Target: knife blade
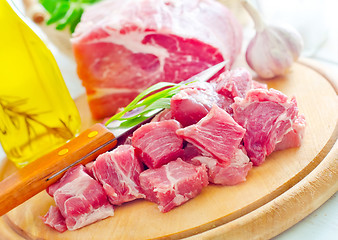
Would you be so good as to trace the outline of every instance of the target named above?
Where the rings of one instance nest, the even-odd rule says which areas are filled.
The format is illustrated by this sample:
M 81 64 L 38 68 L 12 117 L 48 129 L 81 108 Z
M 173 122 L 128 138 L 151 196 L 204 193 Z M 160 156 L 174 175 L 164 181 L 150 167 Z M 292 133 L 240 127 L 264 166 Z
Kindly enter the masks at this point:
M 118 128 L 118 122 L 113 122 L 106 128 L 103 124 L 98 123 L 87 129 L 77 136 L 65 144 L 61 146 L 22 168 L 0 182 L 0 217 L 4 214 L 29 199 L 60 179 L 67 170 L 78 164 L 85 164 L 96 159 L 101 154 L 113 149 L 116 145 L 118 139 L 148 121 L 154 116 L 164 109 L 155 109 L 147 115 L 148 119 L 132 127 L 126 128 Z M 185 84 L 195 80 L 200 81 L 207 81 L 225 66 L 227 62 L 224 61 L 205 70 L 183 82 Z M 108 128 L 113 129 L 111 132 Z

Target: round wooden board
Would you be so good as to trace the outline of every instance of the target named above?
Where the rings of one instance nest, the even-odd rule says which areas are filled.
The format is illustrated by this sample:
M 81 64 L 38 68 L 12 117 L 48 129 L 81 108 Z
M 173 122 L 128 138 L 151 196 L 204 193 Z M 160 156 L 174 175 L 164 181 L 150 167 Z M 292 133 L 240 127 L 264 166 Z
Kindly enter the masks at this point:
M 61 234 L 44 225 L 39 216 L 43 216 L 54 202 L 44 191 L 2 217 L 0 223 L 0 233 L 7 239 L 110 239 L 152 239 L 156 238 L 173 239 L 187 237 L 193 239 L 212 239 L 216 238 L 239 239 L 264 239 L 273 237 L 299 221 L 317 208 L 338 190 L 338 146 L 336 142 L 338 134 L 337 120 L 338 116 L 337 90 L 332 79 L 319 69 L 302 62 L 297 62 L 287 76 L 267 82 L 269 86 L 279 90 L 290 96 L 296 96 L 300 112 L 304 114 L 307 122 L 307 126 L 303 144 L 300 148 L 296 148 L 275 152 L 269 156 L 264 164 L 254 168 L 250 171 L 246 182 L 230 187 L 211 185 L 205 188 L 199 196 L 165 214 L 160 212 L 155 204 L 145 200 L 134 201 L 115 208 L 115 216 L 93 224 L 76 231 L 68 231 Z M 88 127 L 92 122 L 85 97 L 76 100 L 83 120 L 83 126 Z M 16 170 L 10 162 L 6 161 L 0 170 L 1 178 Z

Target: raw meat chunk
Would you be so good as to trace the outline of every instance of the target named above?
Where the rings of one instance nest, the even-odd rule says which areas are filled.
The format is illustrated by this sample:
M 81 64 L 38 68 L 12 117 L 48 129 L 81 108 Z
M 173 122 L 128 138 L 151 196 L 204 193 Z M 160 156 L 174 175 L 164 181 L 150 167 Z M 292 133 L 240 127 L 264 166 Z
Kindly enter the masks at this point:
M 203 151 L 207 152 L 216 158 L 222 163 L 229 164 L 234 156 L 242 139 L 244 135 L 245 131 L 239 124 L 235 122 L 231 116 L 225 111 L 216 105 L 214 105 L 209 113 L 196 124 L 187 127 L 176 131 L 177 134 Z
M 247 69 L 243 68 L 237 68 L 223 73 L 214 81 L 217 83 L 216 88 L 217 93 L 221 94 L 232 99 L 236 98 L 234 97 L 239 97 L 244 98 L 246 94 L 252 87 L 252 79 L 251 75 Z
M 224 96 L 233 100 L 236 97 L 245 98 L 246 93 L 250 90 L 260 88 L 267 89 L 267 85 L 253 80 L 251 75 L 249 71 L 244 68 L 236 68 L 236 69 L 225 71 L 224 73 L 220 74 L 218 78 L 212 81 L 212 82 L 216 84 L 216 92 Z
M 102 186 L 85 172 L 85 168 L 81 165 L 77 165 L 66 172 L 66 173 L 60 180 L 49 187 L 47 191 L 50 195 L 54 197 L 55 202 L 65 220 L 68 230 L 75 230 L 97 221 L 114 215 L 114 211 L 113 206 L 109 204 L 107 197 Z
M 171 100 L 171 114 L 173 118 L 180 122 L 184 127 L 197 123 L 201 119 L 207 115 L 214 104 L 226 110 L 231 111 L 230 104 L 232 104 L 233 100 L 218 94 L 210 83 L 204 82 L 195 82 L 181 88 L 179 93 L 173 96 Z
M 180 128 L 180 124 L 175 120 L 166 120 L 159 122 L 153 122 L 146 124 L 142 126 L 133 133 L 132 141 L 132 145 L 136 148 L 136 152 L 142 161 L 144 163 L 150 168 L 156 168 L 162 166 L 170 161 L 174 160 L 183 153 L 183 139 L 176 135 L 176 130 Z
M 169 163 L 159 168 L 146 170 L 140 174 L 140 180 L 141 186 L 147 197 L 151 201 L 157 203 L 161 212 L 168 212 L 173 208 L 182 204 L 195 197 L 201 192 L 202 188 L 208 185 L 208 178 L 205 166 L 204 165 L 196 166 L 183 161 L 179 157 L 177 160 L 169 162 Z
M 297 104 L 295 98 L 293 98 L 289 101 L 286 95 L 274 89 L 267 90 L 263 89 L 253 89 L 248 92 L 245 99 L 235 98 L 235 102 L 232 106 L 234 113 L 233 117 L 246 131 L 244 138 L 244 145 L 250 159 L 255 166 L 262 164 L 267 156 L 275 149 L 276 143 L 282 141 L 284 135 L 291 131 L 298 114 Z
M 95 178 L 93 172 L 93 168 L 94 162 L 93 161 L 88 163 L 85 165 L 85 167 L 86 171 L 88 175 L 89 175 L 93 178 Z
M 242 38 L 242 31 L 240 25 L 229 10 L 216 0 L 127 0 L 122 1 L 114 0 L 107 0 L 96 4 L 86 9 L 73 35 L 72 42 L 78 73 L 86 90 L 90 107 L 93 117 L 97 119 L 113 115 L 118 107 L 125 106 L 142 90 L 160 81 L 180 82 L 187 79 L 203 70 L 224 60 L 229 60 L 228 68 L 232 65 L 241 48 Z
M 209 182 L 216 184 L 227 185 L 235 185 L 246 180 L 246 177 L 249 171 L 252 167 L 252 164 L 249 159 L 243 146 L 241 144 L 236 151 L 233 158 L 230 161 L 230 163 L 221 163 L 209 153 L 205 151 L 200 150 L 192 144 L 188 143 L 184 149 L 184 153 L 182 156 L 183 160 L 196 165 L 204 164 L 208 170 L 208 174 Z
M 46 214 L 42 219 L 46 225 L 47 225 L 62 233 L 63 231 L 64 233 L 67 229 L 66 222 L 65 224 L 65 219 L 62 215 L 58 207 L 52 206 L 51 206 Z
M 192 144 L 191 143 L 187 143 L 185 149 L 184 147 L 184 152 L 182 156 L 181 155 L 181 159 L 185 161 L 190 162 L 191 159 L 197 156 L 200 156 L 201 155 L 201 151 L 196 147 Z
M 244 182 L 249 171 L 252 167 L 252 163 L 248 157 L 241 149 L 237 149 L 233 158 L 229 164 L 221 163 L 216 159 L 211 156 L 197 156 L 191 159 L 191 163 L 203 164 L 208 168 L 208 174 L 209 182 L 216 184 L 225 185 L 235 185 L 239 183 Z
M 143 171 L 143 167 L 138 160 L 135 155 L 134 148 L 129 145 L 121 145 L 112 151 L 104 153 L 97 157 L 97 158 L 93 165 L 92 170 L 95 177 L 103 186 L 103 188 L 108 196 L 110 203 L 114 205 L 119 205 L 125 202 L 131 201 L 138 198 L 144 198 L 145 196 L 141 193 L 141 189 L 139 185 L 139 174 Z
M 267 91 L 268 87 L 267 84 L 263 83 L 253 80 L 252 81 L 252 89 L 266 89 Z
M 151 121 L 152 122 L 158 122 L 166 120 L 168 120 L 172 119 L 172 114 L 170 109 L 166 109 L 162 111 L 155 116 Z
M 286 134 L 285 134 L 281 142 L 277 143 L 275 147 L 274 151 L 284 150 L 284 149 L 296 147 L 300 147 L 301 145 L 305 130 L 306 125 L 305 118 L 303 115 L 299 115 L 293 124 L 292 128 L 293 129 Z

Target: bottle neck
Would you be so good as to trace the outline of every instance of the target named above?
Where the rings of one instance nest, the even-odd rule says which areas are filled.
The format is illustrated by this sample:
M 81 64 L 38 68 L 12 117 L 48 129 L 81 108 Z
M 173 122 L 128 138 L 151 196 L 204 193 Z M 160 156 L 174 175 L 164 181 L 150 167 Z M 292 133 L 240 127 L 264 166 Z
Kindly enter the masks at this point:
M 1 23 L 6 24 L 6 22 L 11 21 L 16 21 L 21 23 L 25 25 L 33 31 L 40 39 L 44 40 L 47 38 L 44 34 L 29 18 L 25 16 L 16 4 L 11 0 L 0 0 L 0 26 L 2 24 Z

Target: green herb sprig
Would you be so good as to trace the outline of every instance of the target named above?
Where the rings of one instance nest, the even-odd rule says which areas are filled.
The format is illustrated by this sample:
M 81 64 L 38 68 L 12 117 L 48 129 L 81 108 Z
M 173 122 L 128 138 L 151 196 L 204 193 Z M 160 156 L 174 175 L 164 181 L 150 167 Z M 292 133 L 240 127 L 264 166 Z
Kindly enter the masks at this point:
M 172 97 L 179 92 L 179 88 L 185 84 L 178 84 L 165 82 L 161 82 L 152 86 L 145 90 L 141 93 L 128 105 L 124 109 L 124 110 L 116 114 L 108 120 L 105 124 L 107 126 L 112 122 L 116 120 L 121 121 L 120 127 L 124 128 L 128 128 L 136 125 L 142 122 L 148 118 L 147 114 L 156 109 L 161 109 L 170 108 L 170 101 Z M 133 110 L 137 112 L 133 115 L 127 118 L 126 114 Z M 162 89 L 162 91 L 158 91 Z
M 26 130 L 28 138 L 28 142 L 30 145 L 34 134 L 36 134 L 35 129 L 37 125 L 44 128 L 48 134 L 54 135 L 67 140 L 73 137 L 73 133 L 65 121 L 59 118 L 59 126 L 49 126 L 45 123 L 39 120 L 39 116 L 45 113 L 34 112 L 34 110 L 27 108 L 28 99 L 23 99 L 19 98 L 11 97 L 0 96 L 0 111 L 4 114 L 3 123 L 3 127 L 0 128 L 0 133 L 4 135 L 8 134 L 10 126 L 20 130 Z M 71 116 L 68 116 L 68 124 L 71 120 Z
M 49 19 L 46 23 L 47 25 L 56 24 L 56 29 L 63 30 L 67 26 L 69 26 L 70 32 L 73 33 L 76 26 L 80 21 L 85 8 L 102 0 L 38 0 L 47 11 L 50 15 Z

